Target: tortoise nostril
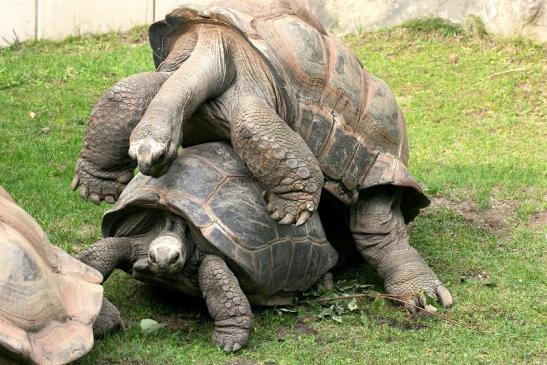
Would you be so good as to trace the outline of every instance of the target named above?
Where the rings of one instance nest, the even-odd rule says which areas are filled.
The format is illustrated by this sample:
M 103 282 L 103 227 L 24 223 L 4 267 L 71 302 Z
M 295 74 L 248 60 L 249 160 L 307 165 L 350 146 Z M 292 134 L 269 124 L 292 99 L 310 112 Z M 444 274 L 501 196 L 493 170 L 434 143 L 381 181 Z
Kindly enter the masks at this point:
M 177 262 L 180 257 L 180 252 L 176 251 L 170 259 L 169 262 L 171 264 Z
M 163 149 L 162 149 L 160 153 L 159 153 L 155 156 L 153 156 L 153 161 L 156 162 L 160 162 L 164 161 L 167 155 L 167 148 Z
M 152 171 L 152 168 L 150 164 L 146 162 L 143 162 L 139 161 L 139 169 L 141 173 L 145 175 L 150 176 Z

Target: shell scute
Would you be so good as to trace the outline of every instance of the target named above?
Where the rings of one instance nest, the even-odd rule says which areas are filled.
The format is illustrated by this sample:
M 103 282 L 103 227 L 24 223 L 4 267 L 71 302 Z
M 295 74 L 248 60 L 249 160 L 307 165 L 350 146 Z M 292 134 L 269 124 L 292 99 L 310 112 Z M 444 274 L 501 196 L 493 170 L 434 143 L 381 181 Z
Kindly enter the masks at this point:
M 185 172 L 176 178 L 170 175 L 161 177 L 157 182 L 161 188 L 159 190 L 167 194 L 173 191 L 191 197 L 195 200 L 206 201 L 219 185 L 225 178 L 225 174 L 218 170 L 204 159 L 192 155 L 182 159 L 178 159 L 174 168 L 178 171 Z
M 245 164 L 238 158 L 234 158 L 234 152 L 225 148 L 224 144 L 209 143 L 208 144 L 195 146 L 190 149 L 183 150 L 182 153 L 186 155 L 185 159 L 190 156 L 200 158 L 201 163 L 207 163 L 211 165 L 211 167 L 223 172 L 225 176 L 250 176 Z M 215 161 L 212 165 L 210 161 Z
M 311 125 L 309 135 L 308 133 L 307 143 L 311 150 L 314 154 L 316 156 L 320 155 L 323 148 L 328 140 L 334 125 L 334 121 L 331 114 L 326 113 L 321 110 L 317 110 L 317 108 L 312 108 L 311 115 L 313 112 L 313 116 L 311 120 Z M 302 108 L 307 110 L 307 106 Z
M 264 206 L 262 198 L 255 191 L 254 184 L 247 178 L 232 178 L 226 180 L 221 187 L 212 197 L 208 203 L 208 208 L 212 214 L 216 217 L 217 222 L 228 230 L 233 238 L 243 247 L 250 250 L 254 250 L 262 248 L 268 245 L 277 238 L 275 224 L 270 218 Z
M 358 136 L 343 129 L 343 125 L 340 123 L 335 123 L 335 126 L 330 135 L 329 141 L 325 145 L 324 150 L 321 154 L 318 159 L 325 174 L 336 180 L 341 180 L 350 163 L 354 159 L 355 153 L 359 145 L 359 140 Z
M 291 265 L 290 271 L 287 278 L 287 290 L 301 291 L 307 289 L 304 287 L 308 284 L 303 279 L 303 273 L 310 272 L 309 268 L 310 266 L 310 260 L 312 256 L 311 251 L 306 245 L 300 242 L 295 242 L 291 255 L 291 261 L 299 265 Z
M 269 276 L 270 284 L 269 286 L 273 292 L 276 292 L 286 288 L 289 274 L 291 270 L 292 262 L 296 266 L 300 262 L 294 260 L 292 253 L 294 246 L 294 242 L 292 238 L 288 237 L 288 238 L 274 243 L 271 247 L 271 251 L 272 263 L 271 267 L 272 271 Z M 303 274 L 305 274 L 304 270 Z
M 366 75 L 359 61 L 355 55 L 347 50 L 347 47 L 339 41 L 332 37 L 325 37 L 327 46 L 329 50 L 330 62 L 330 71 L 326 73 L 327 82 L 326 82 L 322 97 L 321 104 L 329 106 L 334 110 L 343 118 L 344 122 L 353 127 L 357 124 L 365 100 L 366 90 Z
M 173 195 L 168 198 L 169 203 L 168 206 L 172 208 L 171 211 L 175 213 L 180 214 L 188 219 L 196 226 L 200 228 L 210 226 L 213 222 L 208 212 L 203 209 L 203 203 L 189 200 L 187 196 L 183 195 Z
M 217 254 L 221 254 L 231 258 L 237 257 L 237 251 L 243 249 L 239 246 L 235 244 L 237 243 L 227 234 L 227 232 L 217 225 L 213 225 L 203 230 L 202 229 L 203 236 L 213 245 L 209 246 L 200 247 L 202 251 L 206 253 Z
M 315 103 L 319 103 L 326 83 L 325 77 L 328 65 L 328 56 L 322 35 L 315 29 L 295 16 L 287 15 L 282 17 L 259 23 L 264 26 L 259 31 L 272 50 L 276 50 L 276 63 L 283 67 L 287 80 L 291 85 L 298 98 Z

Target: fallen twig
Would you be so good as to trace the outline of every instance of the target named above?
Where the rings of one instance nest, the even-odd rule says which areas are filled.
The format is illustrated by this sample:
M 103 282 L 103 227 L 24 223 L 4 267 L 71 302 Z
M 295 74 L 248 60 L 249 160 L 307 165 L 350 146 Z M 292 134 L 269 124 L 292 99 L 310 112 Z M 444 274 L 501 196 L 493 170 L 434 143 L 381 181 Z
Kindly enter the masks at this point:
M 505 74 L 516 72 L 521 72 L 526 71 L 526 68 L 522 67 L 523 68 L 517 68 L 504 71 L 488 75 L 485 79 L 489 79 Z
M 301 301 L 297 303 L 300 304 L 308 305 L 315 304 L 323 304 L 331 302 L 351 299 L 358 298 L 376 298 L 378 297 L 388 299 L 403 304 L 407 306 L 413 307 L 420 311 L 432 316 L 437 317 L 451 324 L 460 326 L 476 331 L 486 333 L 487 331 L 478 328 L 465 323 L 454 320 L 446 317 L 441 314 L 418 306 L 396 297 L 385 294 L 378 294 L 358 293 L 360 294 L 355 294 L 332 297 L 314 299 L 312 300 Z

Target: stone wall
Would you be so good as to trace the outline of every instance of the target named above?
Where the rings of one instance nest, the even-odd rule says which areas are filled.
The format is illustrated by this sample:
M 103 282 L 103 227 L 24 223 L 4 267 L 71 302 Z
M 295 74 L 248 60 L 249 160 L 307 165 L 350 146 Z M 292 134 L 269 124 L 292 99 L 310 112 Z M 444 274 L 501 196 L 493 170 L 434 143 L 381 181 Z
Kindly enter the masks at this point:
M 475 15 L 481 18 L 489 32 L 505 36 L 523 35 L 545 42 L 547 38 L 547 0 L 300 0 L 305 2 L 326 26 L 339 33 L 374 30 L 382 27 L 396 25 L 411 19 L 433 17 L 441 17 L 460 24 L 468 15 Z M 180 3 L 191 1 L 200 3 L 207 0 L 14 0 L 0 0 L 0 47 L 9 45 L 17 39 L 21 41 L 32 39 L 61 39 L 68 36 L 86 33 L 102 33 L 112 31 L 122 31 L 160 19 L 169 11 Z
M 91 33 L 104 33 L 112 31 L 124 31 L 136 26 L 151 23 L 154 19 L 155 1 L 151 0 L 0 0 L 0 47 L 6 46 L 18 40 L 22 41 L 32 39 L 62 39 L 72 35 Z
M 523 35 L 543 42 L 547 41 L 547 0 L 303 0 L 323 22 L 328 27 L 335 32 L 369 31 L 384 27 L 397 25 L 412 19 L 436 17 L 443 18 L 455 23 L 462 23 L 466 17 L 473 15 L 479 17 L 484 24 L 488 32 L 504 36 L 512 36 Z

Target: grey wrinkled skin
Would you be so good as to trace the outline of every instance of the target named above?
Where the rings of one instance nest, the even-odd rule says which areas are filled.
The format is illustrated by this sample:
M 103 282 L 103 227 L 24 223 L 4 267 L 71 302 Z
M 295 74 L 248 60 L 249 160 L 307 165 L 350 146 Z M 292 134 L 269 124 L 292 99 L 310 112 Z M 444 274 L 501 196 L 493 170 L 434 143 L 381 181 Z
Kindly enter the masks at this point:
M 188 295 L 202 296 L 215 323 L 213 342 L 227 353 L 237 351 L 247 344 L 253 321 L 251 305 L 279 305 L 291 303 L 295 296 L 319 282 L 332 287 L 332 276 L 323 281 L 325 274 L 335 265 L 338 255 L 326 239 L 319 217 L 315 215 L 299 226 L 282 225 L 272 219 L 266 211 L 261 189 L 251 177 L 250 173 L 229 144 L 218 142 L 202 144 L 188 148 L 175 160 L 166 174 L 160 178 L 152 178 L 139 174 L 128 185 L 115 206 L 104 215 L 102 227 L 104 238 L 87 249 L 78 256 L 81 261 L 101 272 L 104 278 L 108 278 L 114 269 L 119 268 L 131 274 L 135 279 Z M 105 320 L 97 323 L 101 333 L 108 331 L 108 315 L 104 315 Z M 121 326 L 116 321 L 110 321 L 110 327 Z
M 304 224 L 318 207 L 322 193 L 330 193 L 352 209 L 352 236 L 364 259 L 382 272 L 384 266 L 374 263 L 374 256 L 390 255 L 385 261 L 391 263 L 384 277 L 387 291 L 400 298 L 418 303 L 422 291 L 437 293 L 446 307 L 453 303 L 450 295 L 431 271 L 415 251 L 406 248 L 397 256 L 385 247 L 408 247 L 408 238 L 401 225 L 412 220 L 429 201 L 408 169 L 408 145 L 405 119 L 387 85 L 366 71 L 353 53 L 324 29 L 316 18 L 297 1 L 267 0 L 209 0 L 198 5 L 179 8 L 151 26 L 149 33 L 157 71 L 169 76 L 154 93 L 138 124 L 131 123 L 115 132 L 118 139 L 129 142 L 129 149 L 121 151 L 117 158 L 127 162 L 132 158 L 143 174 L 158 177 L 165 174 L 176 158 L 179 146 L 186 147 L 210 141 L 228 140 L 253 176 L 266 190 L 266 208 L 272 218 L 282 224 Z M 385 208 L 394 210 L 393 214 L 386 212 L 384 218 L 393 221 L 378 231 L 369 225 L 358 208 L 368 204 L 370 190 L 378 186 L 397 186 L 391 194 L 398 199 L 396 205 L 384 201 Z M 111 176 L 95 173 L 92 184 L 80 189 L 81 195 L 94 201 L 117 199 L 112 187 L 123 190 L 126 170 L 121 169 L 122 177 L 113 185 Z M 89 171 L 111 171 L 89 157 Z M 88 146 L 109 147 L 99 137 L 90 137 Z M 108 188 L 103 188 L 101 180 L 107 181 Z M 119 112 L 113 104 L 111 114 Z
M 209 255 L 203 258 L 199 271 L 199 284 L 211 315 L 215 320 L 215 330 L 213 335 L 213 339 L 216 344 L 226 352 L 237 351 L 247 344 L 249 333 L 253 322 L 251 308 L 248 299 L 242 291 L 235 276 L 220 257 Z
M 136 164 L 127 154 L 129 146 L 129 134 L 142 117 L 151 100 L 168 77 L 169 73 L 153 72 L 147 72 L 131 76 L 120 81 L 109 90 L 99 101 L 95 106 L 90 116 L 84 142 L 76 168 L 76 172 L 71 185 L 72 191 L 80 187 L 80 194 L 84 199 L 88 199 L 97 204 L 103 201 L 114 203 L 129 181 L 133 178 L 133 174 Z
M 93 324 L 93 333 L 95 338 L 100 338 L 112 332 L 114 332 L 120 329 L 125 329 L 125 325 L 120 314 L 119 310 L 110 302 L 105 298 L 103 298 L 103 301 L 99 315 Z
M 379 275 L 384 281 L 384 286 L 387 293 L 407 302 L 406 307 L 410 313 L 415 313 L 421 308 L 426 308 L 427 302 L 425 294 L 438 299 L 443 306 L 447 308 L 453 305 L 453 298 L 422 257 L 409 243 L 409 238 L 400 208 L 400 199 L 401 191 L 389 186 L 380 188 L 372 194 L 361 196 L 358 202 L 350 210 L 350 228 L 357 248 L 367 263 L 377 270 Z M 428 310 L 435 309 L 429 305 Z

